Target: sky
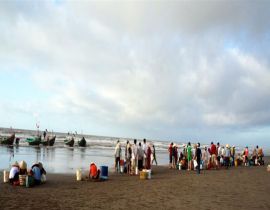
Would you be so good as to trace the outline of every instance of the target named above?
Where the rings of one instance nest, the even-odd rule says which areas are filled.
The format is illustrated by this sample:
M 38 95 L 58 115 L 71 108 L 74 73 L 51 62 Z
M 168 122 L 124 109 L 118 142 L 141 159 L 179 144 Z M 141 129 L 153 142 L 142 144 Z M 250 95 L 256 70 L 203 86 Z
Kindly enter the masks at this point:
M 187 141 L 208 143 L 212 141 L 240 145 L 269 145 L 270 133 L 270 1 L 154 1 L 67 1 L 63 0 L 51 1 L 36 1 L 2 0 L 0 4 L 0 118 L 0 127 L 10 127 L 28 129 L 36 129 L 37 122 L 41 130 L 45 129 L 66 132 L 74 131 L 95 135 L 166 140 L 171 141 Z

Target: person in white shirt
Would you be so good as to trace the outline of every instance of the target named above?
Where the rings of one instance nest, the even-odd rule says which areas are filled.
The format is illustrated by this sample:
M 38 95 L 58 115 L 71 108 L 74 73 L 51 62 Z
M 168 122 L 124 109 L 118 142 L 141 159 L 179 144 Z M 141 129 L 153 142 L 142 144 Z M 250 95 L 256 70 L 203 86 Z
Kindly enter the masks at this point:
M 147 156 L 146 157 L 147 152 L 147 148 L 148 148 L 146 143 L 146 139 L 143 139 L 142 149 L 144 153 L 143 160 L 143 167 L 146 168 Z
M 210 156 L 209 158 L 209 154 L 206 146 L 202 152 L 202 157 L 203 165 L 204 169 L 207 169 L 208 164 L 209 160 Z
M 9 181 L 11 184 L 15 184 L 13 183 L 18 182 L 19 178 L 19 165 L 17 161 L 14 161 L 16 162 L 12 165 L 9 175 Z
M 135 174 L 136 172 L 136 170 L 138 162 L 138 154 L 137 141 L 138 140 L 134 139 L 134 145 L 132 147 L 132 174 Z
M 115 149 L 115 170 L 116 172 L 120 172 L 120 165 L 121 151 L 121 145 L 119 140 L 118 139 Z

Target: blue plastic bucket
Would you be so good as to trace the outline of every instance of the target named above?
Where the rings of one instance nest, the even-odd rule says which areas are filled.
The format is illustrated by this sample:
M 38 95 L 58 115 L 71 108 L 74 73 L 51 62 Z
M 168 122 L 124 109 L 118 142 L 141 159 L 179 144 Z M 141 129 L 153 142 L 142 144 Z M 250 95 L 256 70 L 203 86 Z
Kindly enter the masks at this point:
M 100 168 L 101 174 L 100 178 L 103 179 L 108 179 L 108 166 L 101 166 Z

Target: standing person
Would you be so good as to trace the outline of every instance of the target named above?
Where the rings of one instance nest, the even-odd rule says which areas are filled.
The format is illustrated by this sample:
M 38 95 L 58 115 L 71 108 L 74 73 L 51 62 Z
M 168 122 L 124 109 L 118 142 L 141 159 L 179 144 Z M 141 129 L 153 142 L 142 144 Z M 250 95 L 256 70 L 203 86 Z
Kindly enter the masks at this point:
M 231 152 L 230 148 L 228 144 L 226 144 L 225 152 L 224 159 L 224 164 L 227 170 L 229 168 L 231 153 Z
M 173 152 L 173 142 L 170 143 L 172 144 L 170 144 L 168 149 L 169 155 L 169 168 L 172 168 L 172 164 Z
M 264 165 L 264 163 L 263 159 L 264 155 L 263 151 L 261 147 L 259 148 L 257 145 L 258 151 L 258 164 L 260 165 Z
M 174 167 L 175 169 L 178 161 L 178 149 L 176 144 L 174 144 L 173 156 L 174 160 Z
M 209 154 L 206 146 L 205 145 L 204 151 L 202 153 L 202 160 L 204 169 L 207 169 L 209 158 Z
M 136 174 L 136 170 L 138 162 L 138 154 L 137 141 L 138 140 L 134 139 L 134 145 L 132 147 L 132 174 Z
M 120 165 L 121 151 L 121 145 L 119 140 L 118 139 L 115 149 L 115 172 L 120 172 Z
M 147 148 L 146 159 L 146 169 L 151 169 L 151 155 L 152 153 L 150 145 L 149 144 Z
M 202 157 L 202 153 L 200 147 L 200 143 L 197 143 L 195 151 L 195 159 L 197 162 L 197 174 L 200 174 L 200 166 Z
M 216 145 L 212 142 L 211 141 L 211 145 L 209 149 L 209 152 L 211 156 L 211 166 L 215 167 L 216 170 L 218 168 L 217 153 Z
M 139 142 L 138 149 L 138 168 L 140 172 L 142 170 L 144 166 L 143 167 L 144 153 L 142 146 L 141 147 L 141 142 Z
M 192 143 L 188 142 L 187 149 L 187 154 L 188 166 L 188 170 L 191 170 L 192 168 L 192 149 L 191 144 Z
M 47 132 L 47 128 L 43 133 L 44 140 L 46 138 Z
M 219 143 L 218 141 L 217 145 L 216 150 L 217 148 L 217 161 L 219 168 L 221 166 L 221 162 L 223 161 L 221 161 L 222 155 L 222 148 Z
M 126 161 L 127 173 L 130 174 L 131 174 L 131 163 L 132 151 L 130 143 L 128 141 L 127 148 Z
M 129 141 L 127 140 L 125 148 L 125 158 L 127 161 L 128 149 L 129 145 Z
M 247 145 L 244 151 L 244 158 L 245 162 L 244 160 L 245 166 L 248 166 L 249 157 L 248 159 L 249 155 L 249 152 L 248 147 Z
M 142 149 L 144 153 L 143 160 L 143 167 L 146 168 L 147 156 L 147 148 L 146 139 L 143 139 L 143 142 Z
M 231 148 L 231 154 L 232 162 L 232 166 L 236 165 L 235 164 L 234 162 L 235 160 L 235 148 L 234 144 Z
M 157 164 L 156 153 L 154 143 L 152 147 L 153 147 L 153 155 L 152 166 L 155 160 L 156 166 Z

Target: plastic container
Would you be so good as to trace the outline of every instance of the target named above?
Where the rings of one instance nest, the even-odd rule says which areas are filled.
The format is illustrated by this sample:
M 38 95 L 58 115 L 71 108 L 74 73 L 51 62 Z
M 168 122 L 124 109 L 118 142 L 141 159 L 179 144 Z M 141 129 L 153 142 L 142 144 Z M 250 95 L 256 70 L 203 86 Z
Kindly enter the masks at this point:
M 76 172 L 76 179 L 77 181 L 81 181 L 82 179 L 82 170 L 81 169 L 77 169 Z
M 147 179 L 151 179 L 151 170 L 147 170 L 146 174 L 147 172 Z
M 138 175 L 139 171 L 137 166 L 135 169 L 135 175 Z
M 34 185 L 34 178 L 31 176 L 26 176 L 26 187 L 28 188 Z
M 19 180 L 20 186 L 26 186 L 26 175 L 19 175 Z
M 141 171 L 140 172 L 140 179 L 143 180 L 147 179 L 148 174 L 147 171 L 143 171 L 145 170 Z
M 124 165 L 120 165 L 120 173 L 124 173 Z
M 9 172 L 4 170 L 3 173 L 3 181 L 4 183 L 8 183 L 9 181 Z
M 101 166 L 100 168 L 101 174 L 100 178 L 104 180 L 108 179 L 108 166 Z

